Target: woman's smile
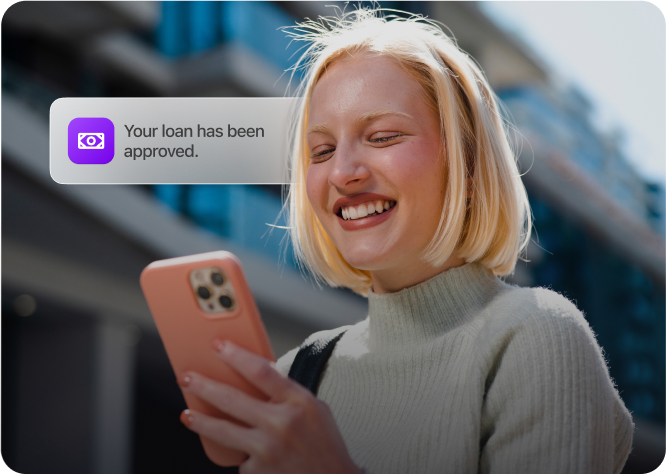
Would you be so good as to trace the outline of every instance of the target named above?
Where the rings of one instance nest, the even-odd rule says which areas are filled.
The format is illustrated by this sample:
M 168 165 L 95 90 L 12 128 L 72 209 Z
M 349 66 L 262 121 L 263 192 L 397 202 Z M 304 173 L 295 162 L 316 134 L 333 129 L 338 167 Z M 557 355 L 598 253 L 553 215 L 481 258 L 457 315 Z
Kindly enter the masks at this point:
M 394 199 L 384 196 L 372 193 L 360 193 L 353 196 L 339 199 L 334 203 L 333 212 L 338 218 L 339 223 L 343 230 L 350 231 L 362 229 L 378 225 L 386 221 L 392 214 L 397 203 Z
M 376 211 L 371 214 L 367 214 L 361 218 L 360 214 L 358 218 L 349 217 L 347 220 L 339 216 L 340 224 L 343 230 L 348 231 L 358 230 L 376 226 L 385 222 L 391 217 L 395 208 L 395 205 L 383 212 Z M 365 205 L 361 204 L 359 207 L 361 211 L 359 212 L 368 212 L 363 210 Z M 352 207 L 352 213 L 355 211 Z

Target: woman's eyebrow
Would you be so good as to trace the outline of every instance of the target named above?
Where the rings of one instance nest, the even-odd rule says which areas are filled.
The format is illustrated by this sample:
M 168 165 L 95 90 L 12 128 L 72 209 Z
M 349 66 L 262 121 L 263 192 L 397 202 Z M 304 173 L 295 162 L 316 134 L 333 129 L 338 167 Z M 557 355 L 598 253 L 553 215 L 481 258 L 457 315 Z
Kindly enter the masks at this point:
M 395 115 L 404 117 L 413 120 L 414 118 L 410 115 L 403 112 L 398 111 L 394 110 L 379 110 L 381 111 L 372 112 L 361 115 L 353 120 L 353 124 L 366 124 L 380 117 L 388 115 Z M 306 135 L 317 132 L 322 133 L 330 133 L 329 128 L 324 124 L 322 125 L 314 125 L 308 128 Z
M 330 133 L 330 131 L 328 127 L 324 124 L 325 125 L 314 125 L 308 128 L 307 132 L 306 130 L 306 135 L 308 135 L 312 133 Z
M 404 117 L 413 120 L 413 117 L 411 115 L 395 110 L 382 110 L 378 111 L 364 114 L 358 117 L 354 121 L 354 123 L 367 123 L 372 121 L 380 117 L 387 115 L 396 115 Z

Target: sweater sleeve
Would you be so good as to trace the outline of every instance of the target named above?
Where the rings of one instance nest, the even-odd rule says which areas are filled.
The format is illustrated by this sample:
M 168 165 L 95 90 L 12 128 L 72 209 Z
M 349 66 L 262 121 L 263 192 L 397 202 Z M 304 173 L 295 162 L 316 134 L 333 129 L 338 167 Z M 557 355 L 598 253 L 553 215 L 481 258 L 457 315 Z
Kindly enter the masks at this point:
M 516 472 L 586 474 L 620 473 L 630 451 L 633 429 L 632 420 L 611 380 L 601 351 L 588 324 L 578 309 L 563 296 L 548 290 L 537 289 L 524 292 L 514 300 L 515 308 L 511 315 L 489 324 L 488 330 L 493 333 L 494 347 L 488 348 L 488 372 L 481 424 L 481 449 L 479 472 L 491 474 L 511 474 Z

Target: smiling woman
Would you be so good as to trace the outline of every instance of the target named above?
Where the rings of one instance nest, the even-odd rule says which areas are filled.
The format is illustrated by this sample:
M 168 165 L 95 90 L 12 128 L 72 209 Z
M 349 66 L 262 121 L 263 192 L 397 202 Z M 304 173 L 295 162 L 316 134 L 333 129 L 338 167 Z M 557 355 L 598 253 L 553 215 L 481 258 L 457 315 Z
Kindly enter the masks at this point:
M 311 22 L 313 33 L 296 39 L 316 39 L 301 61 L 308 66 L 307 80 L 302 84 L 303 105 L 294 127 L 290 200 L 290 222 L 296 255 L 307 268 L 329 285 L 347 287 L 365 296 L 372 285 L 374 292 L 383 293 L 382 280 L 394 290 L 415 284 L 450 267 L 474 260 L 501 276 L 512 272 L 519 253 L 529 241 L 531 222 L 528 202 L 507 137 L 508 126 L 501 117 L 498 102 L 479 67 L 436 26 L 426 21 L 396 19 L 388 21 L 365 9 L 328 22 L 332 30 Z M 391 272 L 365 265 L 355 257 L 385 262 L 386 252 L 399 247 L 402 260 L 398 273 L 404 277 L 392 283 Z M 367 211 L 367 201 L 389 201 L 390 214 L 383 216 L 359 216 Z M 366 193 L 377 188 L 391 190 L 383 199 Z M 341 239 L 345 232 L 366 230 L 349 239 Z M 342 201 L 329 203 L 323 194 L 336 195 Z M 383 221 L 387 224 L 372 231 L 368 230 Z M 372 238 L 372 232 L 384 234 L 382 239 Z M 396 232 L 383 233 L 389 226 Z M 341 223 L 332 217 L 340 213 Z M 337 209 L 345 203 L 349 209 Z
M 600 347 L 581 312 L 564 297 L 547 289 L 518 288 L 498 278 L 511 273 L 529 238 L 531 225 L 529 206 L 495 96 L 477 65 L 437 26 L 421 18 L 382 18 L 382 11 L 361 9 L 318 23 L 299 25 L 297 38 L 312 42 L 300 63 L 306 66 L 301 105 L 294 123 L 289 204 L 292 239 L 299 260 L 327 285 L 347 287 L 369 299 L 369 316 L 358 324 L 315 334 L 272 365 L 235 347 L 223 357 L 258 387 L 266 386 L 266 404 L 209 384 L 207 392 L 218 407 L 250 425 L 248 429 L 210 422 L 205 431 L 197 428 L 197 417 L 186 421 L 192 429 L 249 454 L 239 472 L 369 473 L 620 473 L 631 448 L 633 423 L 609 376 Z M 313 382 L 302 376 L 305 359 L 313 352 L 331 356 Z M 318 398 L 285 375 L 301 380 Z

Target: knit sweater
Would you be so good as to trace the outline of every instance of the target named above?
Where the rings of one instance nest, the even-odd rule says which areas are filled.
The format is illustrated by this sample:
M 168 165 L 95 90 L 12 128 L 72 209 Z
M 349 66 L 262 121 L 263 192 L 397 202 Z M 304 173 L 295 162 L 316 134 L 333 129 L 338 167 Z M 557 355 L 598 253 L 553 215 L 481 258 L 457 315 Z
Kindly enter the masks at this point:
M 427 281 L 395 293 L 379 295 L 369 292 L 369 317 L 354 325 L 313 334 L 306 342 L 347 329 L 330 357 L 319 386 L 318 397 L 329 405 L 352 460 L 371 474 L 478 473 L 508 474 L 527 473 L 588 474 L 620 472 L 631 449 L 633 422 L 610 378 L 600 347 L 583 315 L 568 299 L 548 289 L 515 287 L 504 282 L 474 262 L 444 272 Z M 296 354 L 296 348 L 277 360 L 277 368 L 286 375 Z

